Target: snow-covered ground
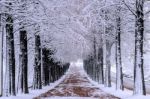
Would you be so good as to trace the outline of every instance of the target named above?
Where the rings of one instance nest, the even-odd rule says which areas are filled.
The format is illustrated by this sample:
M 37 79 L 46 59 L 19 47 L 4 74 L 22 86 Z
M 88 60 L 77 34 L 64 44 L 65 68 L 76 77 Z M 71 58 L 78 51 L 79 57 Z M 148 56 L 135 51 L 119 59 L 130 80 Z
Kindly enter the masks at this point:
M 133 92 L 130 90 L 125 89 L 124 91 L 119 90 L 117 91 L 115 87 L 115 83 L 112 83 L 112 87 L 110 88 L 105 87 L 104 85 L 101 85 L 94 81 L 88 77 L 88 78 L 90 81 L 92 83 L 98 87 L 102 90 L 108 93 L 121 98 L 122 99 L 150 99 L 150 95 L 145 96 L 141 95 L 139 95 L 133 96 Z M 80 70 L 83 70 L 83 64 L 82 60 L 80 60 L 76 63 L 74 64 L 82 69 Z M 84 71 L 83 73 L 85 73 Z
M 138 96 L 132 96 L 128 98 L 125 99 L 150 99 L 150 96 L 136 95 Z
M 112 82 L 112 87 L 110 88 L 108 88 L 103 85 L 101 85 L 96 82 L 92 80 L 88 77 L 88 79 L 91 83 L 105 92 L 109 94 L 113 95 L 122 99 L 150 99 L 150 95 L 144 96 L 141 95 L 133 96 L 133 92 L 129 90 L 125 89 L 125 91 L 120 91 L 122 90 L 116 91 L 115 86 L 114 82 L 113 84 Z M 18 94 L 17 96 L 5 97 L 1 97 L 0 99 L 32 99 L 34 97 L 39 96 L 39 95 L 48 91 L 52 89 L 63 81 L 68 73 L 69 73 L 69 69 L 68 72 L 59 80 L 54 83 L 50 84 L 50 86 L 44 87 L 42 88 L 44 89 L 38 90 L 30 90 L 30 93 L 25 95 L 26 94 Z M 84 72 L 83 68 L 83 64 L 82 60 L 78 60 L 77 62 L 72 62 L 70 67 L 75 66 L 77 67 L 75 68 L 79 68 L 78 71 L 79 69 L 82 74 L 87 76 L 88 75 Z M 52 97 L 48 98 L 44 98 L 47 99 L 96 99 L 98 98 L 82 97 Z
M 83 97 L 53 97 L 51 98 L 44 98 L 47 99 L 98 99 L 96 98 Z
M 65 75 L 60 78 L 62 79 L 59 79 L 59 80 L 55 82 L 50 84 L 50 86 L 43 87 L 42 89 L 38 90 L 34 90 L 30 89 L 29 92 L 29 94 L 17 94 L 17 96 L 4 97 L 0 97 L 0 99 L 31 99 L 43 93 L 47 92 L 47 91 L 52 89 L 57 85 L 64 80 L 65 76 Z

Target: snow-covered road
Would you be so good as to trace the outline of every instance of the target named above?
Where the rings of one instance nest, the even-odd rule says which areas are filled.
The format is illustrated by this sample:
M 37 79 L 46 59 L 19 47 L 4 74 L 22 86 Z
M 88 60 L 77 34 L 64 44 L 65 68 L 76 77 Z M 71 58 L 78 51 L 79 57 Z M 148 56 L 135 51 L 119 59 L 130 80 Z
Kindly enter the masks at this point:
M 34 98 L 35 99 L 39 99 L 43 98 L 50 99 L 56 99 L 54 98 L 59 99 L 61 96 L 61 99 L 120 99 L 103 91 L 94 85 L 89 81 L 87 76 L 84 72 L 83 68 L 80 66 L 71 66 L 63 81 L 53 89 L 52 89 L 47 92 L 42 94 L 38 97 Z
M 30 93 L 28 94 L 17 94 L 17 96 L 5 97 L 0 97 L 0 99 L 38 99 L 120 99 L 150 99 L 150 96 L 143 96 L 139 95 L 135 96 L 132 95 L 132 91 L 127 90 L 123 91 L 117 90 L 119 91 L 116 91 L 114 82 L 113 84 L 112 82 L 112 87 L 110 88 L 108 88 L 95 82 L 88 77 L 88 76 L 84 71 L 83 66 L 83 62 L 79 63 L 72 63 L 67 73 L 60 79 L 54 83 L 51 83 L 50 86 L 43 87 L 43 89 L 39 90 L 31 90 L 30 88 Z

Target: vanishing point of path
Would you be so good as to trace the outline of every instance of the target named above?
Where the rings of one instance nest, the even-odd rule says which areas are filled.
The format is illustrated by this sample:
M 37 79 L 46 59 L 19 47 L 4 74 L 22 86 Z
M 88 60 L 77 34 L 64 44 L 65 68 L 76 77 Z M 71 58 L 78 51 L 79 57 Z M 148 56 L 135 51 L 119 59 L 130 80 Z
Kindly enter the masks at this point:
M 83 68 L 82 68 L 79 66 L 71 66 L 67 73 L 66 74 L 66 75 L 63 81 L 53 89 L 50 90 L 45 93 L 42 94 L 37 97 L 33 98 L 36 99 L 46 99 L 44 98 L 49 99 L 47 98 L 53 99 L 55 97 L 62 97 L 60 98 L 64 97 L 80 97 L 81 99 L 85 98 L 84 99 L 88 98 L 87 99 L 91 98 L 94 99 L 119 99 L 119 98 L 109 94 L 103 91 L 97 87 L 92 84 L 88 79 L 87 75 L 84 72 Z M 74 99 L 76 98 L 72 98 Z

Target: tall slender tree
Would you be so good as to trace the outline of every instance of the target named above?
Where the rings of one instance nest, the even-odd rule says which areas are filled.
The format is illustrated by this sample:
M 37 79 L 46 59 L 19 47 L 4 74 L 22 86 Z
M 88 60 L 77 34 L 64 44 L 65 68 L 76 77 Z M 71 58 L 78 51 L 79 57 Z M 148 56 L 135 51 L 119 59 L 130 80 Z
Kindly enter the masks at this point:
M 7 22 L 6 27 L 6 34 L 7 48 L 8 52 L 7 50 L 8 64 L 8 66 L 9 70 L 8 68 L 9 72 L 8 71 L 9 75 L 9 77 L 8 75 L 9 79 L 9 94 L 12 95 L 16 95 L 15 84 L 15 56 L 14 41 L 13 26 L 13 19 L 11 15 L 8 15 L 6 21 Z
M 42 75 L 43 73 L 42 78 L 43 84 L 44 86 L 49 85 L 50 81 L 50 77 L 49 73 L 51 73 L 50 69 L 48 68 L 50 68 L 49 64 L 50 66 L 49 62 L 50 58 L 48 57 L 52 54 L 50 54 L 50 49 L 49 49 L 45 47 L 46 48 L 42 48 L 42 56 L 43 60 L 42 58 L 43 61 L 42 62 L 43 66 Z
M 96 50 L 97 45 L 96 42 L 97 44 L 96 39 L 96 37 L 94 33 L 93 47 L 93 78 L 96 82 L 97 80 L 97 48 Z
M 0 96 L 2 96 L 3 91 L 2 93 L 3 89 L 3 37 L 2 24 L 2 15 L 0 13 L 0 35 L 1 33 L 0 37 L 1 41 L 0 42 L 0 73 L 1 71 L 0 76 L 0 81 L 1 79 L 0 84 Z
M 107 87 L 111 87 L 111 64 L 110 60 L 111 52 L 112 43 L 107 40 L 106 41 L 106 64 L 105 77 L 105 86 Z
M 121 12 L 121 6 L 117 6 L 116 11 L 116 43 L 115 41 L 116 47 L 116 89 L 118 90 L 119 89 L 123 90 L 124 89 L 123 86 L 123 78 L 122 67 L 121 52 L 121 16 L 120 18 Z
M 144 4 L 145 0 L 135 0 L 135 11 L 131 9 L 129 5 L 124 1 L 126 0 L 122 0 L 131 13 L 135 16 L 135 52 L 134 67 L 134 94 L 139 94 L 146 95 L 145 83 L 144 76 L 144 69 L 143 58 L 144 60 L 143 54 L 144 34 Z
M 103 64 L 104 66 L 103 61 L 103 49 L 102 45 L 103 44 L 99 45 L 98 54 L 98 66 L 99 74 L 98 72 L 99 78 L 99 82 L 100 84 L 104 84 L 104 70 L 103 66 L 104 68 Z M 102 42 L 101 41 L 101 43 L 102 43 Z
M 35 58 L 34 71 L 34 75 L 33 88 L 36 89 L 41 89 L 42 87 L 41 73 L 41 43 L 40 36 L 36 34 L 35 37 Z
M 20 76 L 21 80 L 21 89 L 23 93 L 28 93 L 29 92 L 28 89 L 28 53 L 27 48 L 28 50 L 27 45 L 27 34 L 26 30 L 20 30 L 20 59 L 21 73 L 21 78 Z
M 105 23 L 104 26 L 104 36 L 103 40 L 105 53 L 104 52 L 105 58 L 105 62 L 106 66 L 105 73 L 105 80 L 104 85 L 107 87 L 111 87 L 111 58 L 110 60 L 111 56 L 111 50 L 113 43 L 114 42 L 112 38 L 113 38 L 113 34 L 112 36 L 113 32 L 113 28 L 114 28 L 112 24 L 108 22 L 112 20 L 111 19 L 109 15 L 110 13 L 109 9 L 104 9 L 103 11 Z
M 145 85 L 144 76 L 144 72 L 143 67 L 144 69 L 143 62 L 143 45 L 144 29 L 144 10 L 143 12 L 144 4 L 144 0 L 136 0 L 136 6 L 135 21 L 136 21 L 135 24 L 135 57 L 134 72 L 134 94 L 141 94 L 146 95 Z

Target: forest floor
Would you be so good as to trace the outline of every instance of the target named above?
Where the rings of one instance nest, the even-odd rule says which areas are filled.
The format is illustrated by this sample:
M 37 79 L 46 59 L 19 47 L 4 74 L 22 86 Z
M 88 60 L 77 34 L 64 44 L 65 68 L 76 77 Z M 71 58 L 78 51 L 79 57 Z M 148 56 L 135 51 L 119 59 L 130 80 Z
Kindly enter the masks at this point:
M 87 76 L 81 68 L 77 66 L 72 66 L 68 71 L 66 74 L 66 75 L 63 81 L 54 88 L 50 90 L 45 93 L 43 93 L 37 97 L 33 98 L 36 99 L 44 99 L 42 98 L 51 99 L 59 98 L 68 99 L 79 99 L 77 98 L 82 99 L 119 99 L 119 98 L 109 94 L 103 91 L 99 88 L 93 85 L 90 81 Z M 67 98 L 62 98 L 65 97 Z M 73 98 L 68 98 L 71 97 Z

